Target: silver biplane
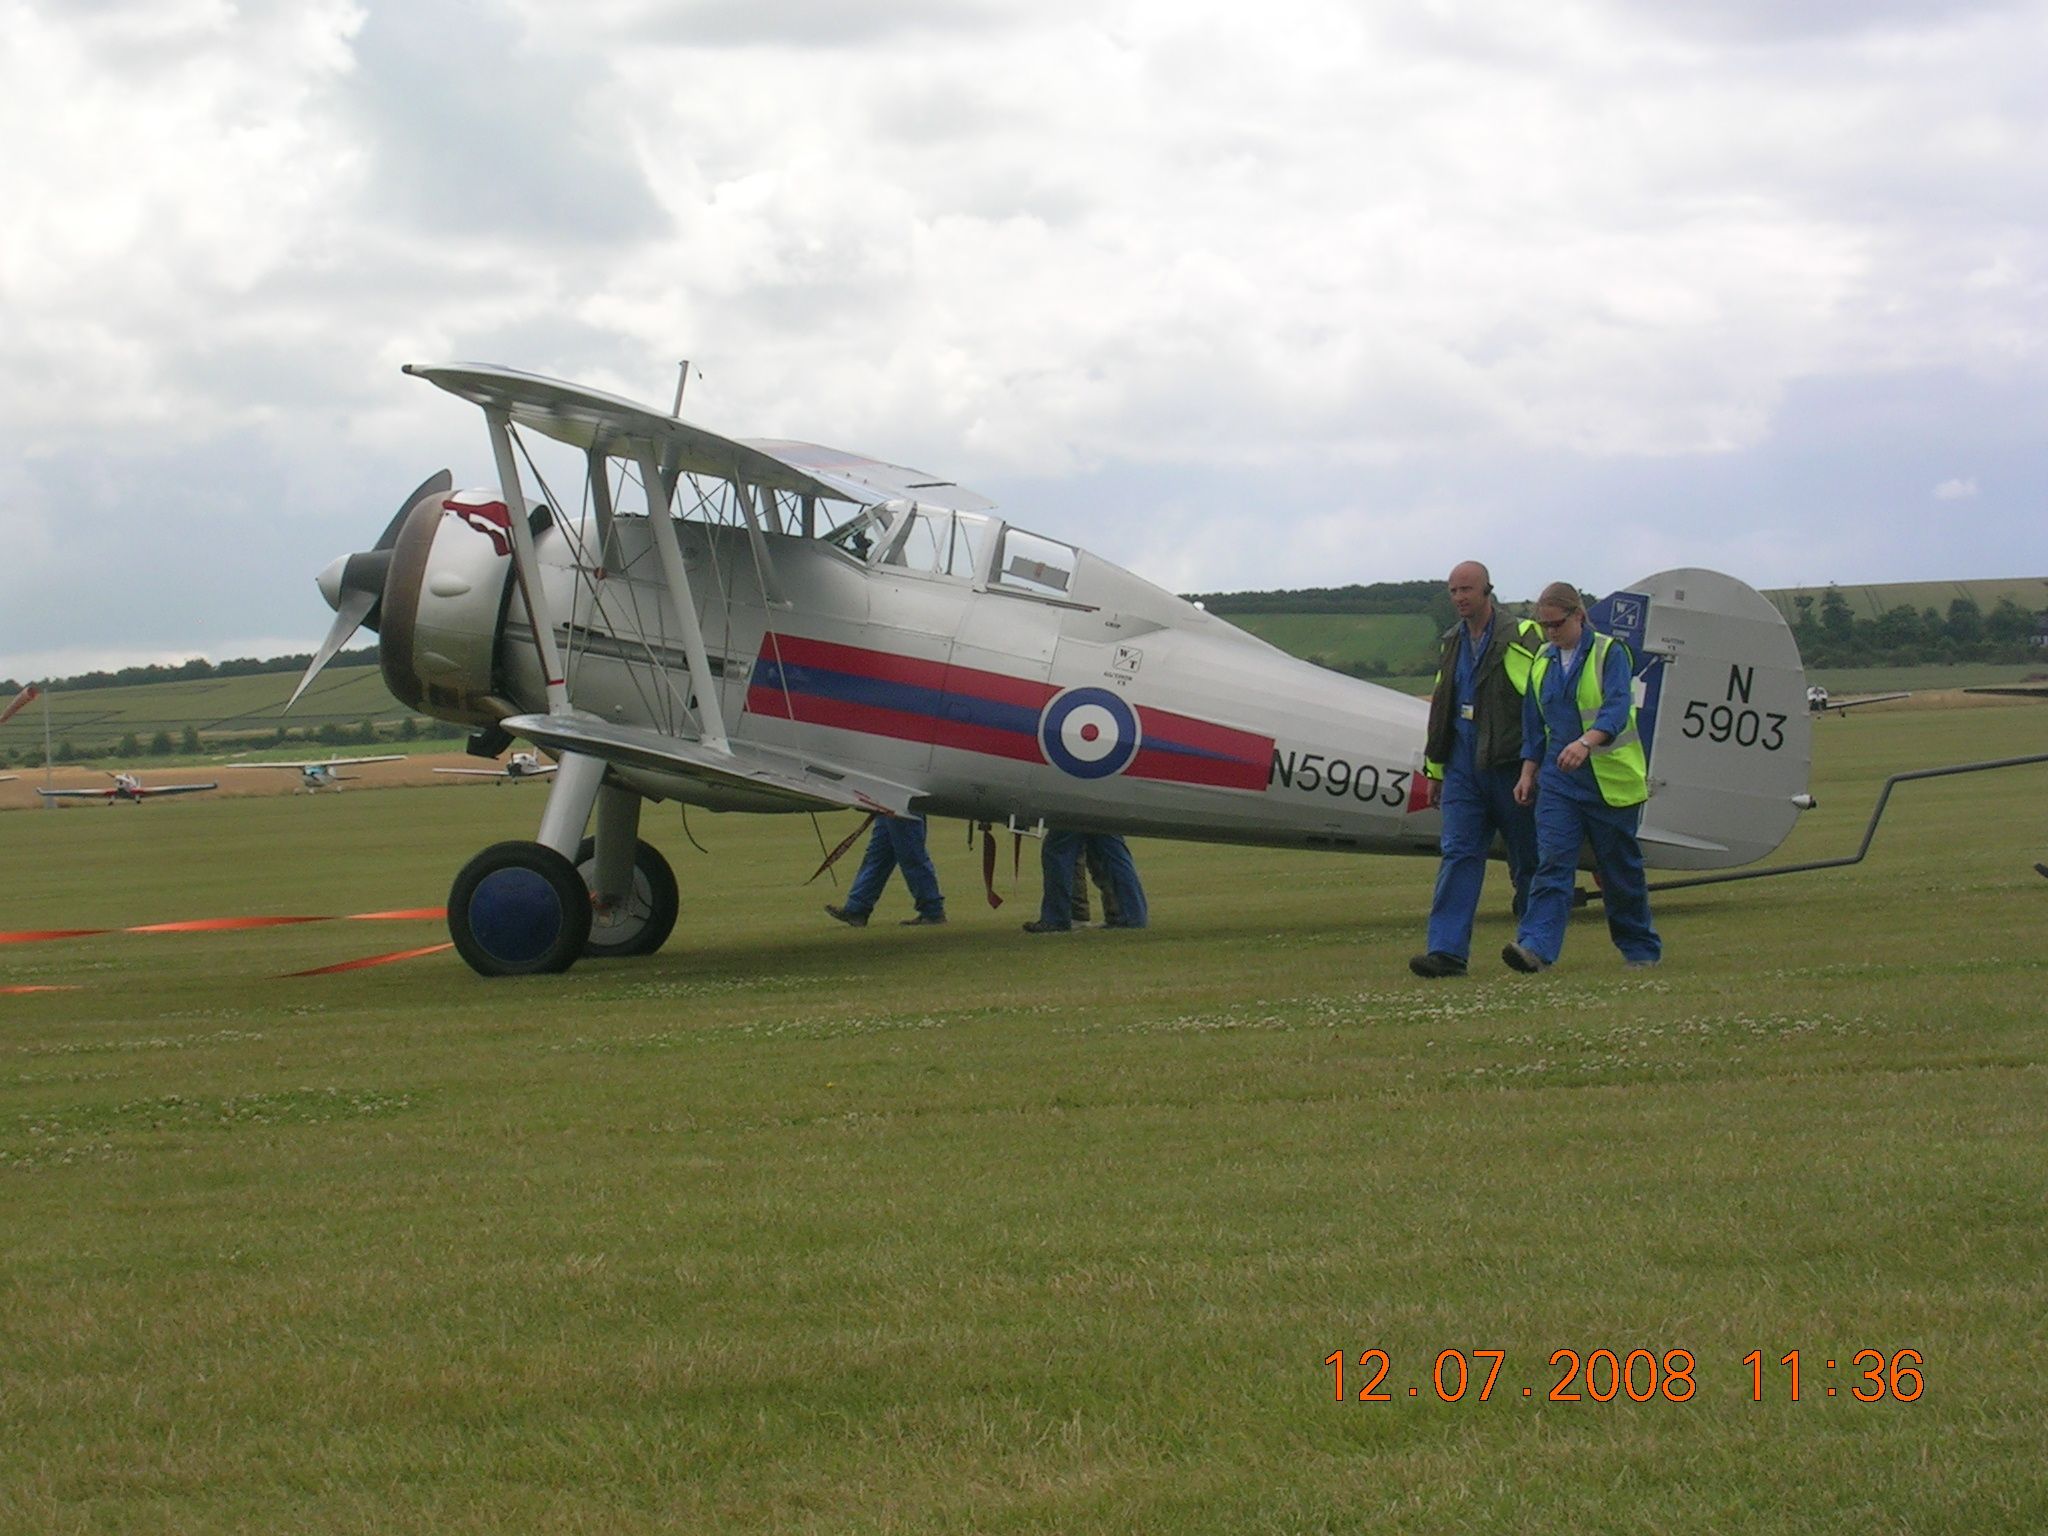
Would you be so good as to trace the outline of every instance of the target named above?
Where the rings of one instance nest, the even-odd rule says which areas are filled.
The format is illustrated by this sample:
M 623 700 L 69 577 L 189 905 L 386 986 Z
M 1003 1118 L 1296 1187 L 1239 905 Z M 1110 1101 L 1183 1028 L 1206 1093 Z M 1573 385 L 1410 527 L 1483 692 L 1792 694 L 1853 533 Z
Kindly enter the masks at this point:
M 491 756 L 521 735 L 558 760 L 536 838 L 486 847 L 453 880 L 449 929 L 466 962 L 488 975 L 560 971 L 579 957 L 651 953 L 669 937 L 680 903 L 673 871 L 637 831 L 644 803 L 674 800 L 722 811 L 928 813 L 1026 829 L 1056 827 L 1241 844 L 1432 855 L 1439 830 L 1421 775 L 1426 703 L 1304 662 L 1072 543 L 1010 523 L 985 499 L 941 477 L 798 441 L 729 439 L 617 396 L 492 366 L 408 366 L 406 370 L 483 410 L 499 487 L 458 493 L 445 470 L 414 491 L 372 550 L 335 560 L 319 581 L 337 616 L 298 693 L 362 623 L 378 630 L 384 681 L 411 708 L 475 728 L 474 749 Z M 1641 832 L 1652 864 L 1706 870 L 1754 861 L 1778 846 L 1806 801 L 1811 725 L 1796 644 L 1773 605 L 1730 577 L 1688 568 L 1646 578 L 1598 605 L 1593 620 L 1633 645 L 1653 792 Z M 580 507 L 550 492 L 526 433 L 565 443 L 580 454 Z

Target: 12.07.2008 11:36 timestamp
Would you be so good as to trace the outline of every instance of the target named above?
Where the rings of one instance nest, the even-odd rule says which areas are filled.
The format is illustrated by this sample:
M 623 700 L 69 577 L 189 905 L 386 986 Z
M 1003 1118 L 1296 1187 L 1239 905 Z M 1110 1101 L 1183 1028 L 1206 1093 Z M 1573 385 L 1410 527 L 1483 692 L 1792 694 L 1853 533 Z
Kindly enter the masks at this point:
M 1549 1366 L 1558 1373 L 1544 1397 L 1550 1402 L 1690 1401 L 1697 1391 L 1695 1355 L 1682 1348 L 1657 1353 L 1640 1347 L 1623 1355 L 1602 1347 L 1586 1353 L 1562 1348 L 1549 1355 Z M 1846 1394 L 1858 1401 L 1916 1401 L 1924 1393 L 1923 1358 L 1911 1348 L 1886 1353 L 1866 1347 L 1849 1357 L 1854 1379 Z M 1490 1401 L 1507 1358 L 1505 1350 L 1442 1350 L 1434 1357 L 1426 1393 L 1441 1402 Z M 1388 1387 L 1393 1361 L 1386 1350 L 1375 1348 L 1360 1352 L 1351 1384 L 1356 1393 L 1347 1393 L 1346 1368 L 1351 1363 L 1346 1351 L 1333 1351 L 1322 1363 L 1332 1369 L 1335 1401 L 1385 1402 L 1425 1397 L 1424 1386 Z M 1763 1351 L 1755 1350 L 1742 1360 L 1750 1369 L 1750 1400 L 1759 1402 L 1779 1395 L 1767 1382 Z M 1782 1393 L 1790 1401 L 1801 1400 L 1800 1351 L 1794 1348 L 1776 1363 L 1787 1372 Z M 1536 1387 L 1525 1386 L 1507 1395 L 1534 1398 Z M 1832 1399 L 1841 1389 L 1830 1383 L 1823 1394 Z M 1838 1359 L 1826 1358 L 1826 1370 L 1836 1371 Z

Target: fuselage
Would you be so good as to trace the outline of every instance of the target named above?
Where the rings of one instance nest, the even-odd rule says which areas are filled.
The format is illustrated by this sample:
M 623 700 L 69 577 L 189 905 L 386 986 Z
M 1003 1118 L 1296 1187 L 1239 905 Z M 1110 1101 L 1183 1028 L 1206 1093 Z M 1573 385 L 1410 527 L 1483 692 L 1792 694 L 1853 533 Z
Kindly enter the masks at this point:
M 721 713 L 732 739 L 812 752 L 844 767 L 919 789 L 920 810 L 967 819 L 1258 844 L 1433 853 L 1439 829 L 1419 786 L 1425 703 L 1303 662 L 1103 559 L 980 514 L 880 509 L 830 539 L 764 534 L 770 581 L 763 580 L 746 530 L 694 522 L 679 524 L 681 549 Z M 489 529 L 451 512 L 435 519 L 430 543 L 401 546 L 396 581 L 414 583 L 414 603 L 386 601 L 385 665 L 395 691 L 429 711 L 475 722 L 544 705 L 546 680 L 521 597 Z M 618 515 L 601 562 L 594 526 L 543 527 L 535 546 L 573 706 L 608 720 L 693 735 L 692 697 L 706 682 L 692 677 L 644 516 Z M 726 808 L 756 808 L 690 776 L 614 765 L 612 772 L 643 794 Z

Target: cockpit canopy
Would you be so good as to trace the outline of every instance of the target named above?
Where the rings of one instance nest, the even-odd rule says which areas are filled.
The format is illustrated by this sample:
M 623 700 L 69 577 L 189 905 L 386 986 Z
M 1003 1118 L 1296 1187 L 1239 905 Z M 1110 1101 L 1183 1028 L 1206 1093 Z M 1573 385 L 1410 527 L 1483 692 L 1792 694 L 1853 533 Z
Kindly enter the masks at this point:
M 997 518 L 978 513 L 923 506 L 905 499 L 896 498 L 868 506 L 825 537 L 825 542 L 870 566 L 971 583 L 1043 597 L 1070 600 L 1079 554 L 1073 546 L 1010 526 Z

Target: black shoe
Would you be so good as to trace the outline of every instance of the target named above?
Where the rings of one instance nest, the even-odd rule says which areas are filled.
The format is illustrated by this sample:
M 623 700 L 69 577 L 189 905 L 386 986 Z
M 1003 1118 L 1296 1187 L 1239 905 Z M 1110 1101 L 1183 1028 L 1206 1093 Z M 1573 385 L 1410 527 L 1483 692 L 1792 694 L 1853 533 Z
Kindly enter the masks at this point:
M 1037 920 L 1032 920 L 1022 924 L 1023 931 L 1033 934 L 1062 933 L 1071 932 L 1071 925 L 1050 924 Z
M 1549 963 L 1520 943 L 1512 942 L 1503 947 L 1502 959 L 1512 969 L 1527 974 L 1535 974 L 1547 968 Z
M 853 912 L 834 904 L 826 904 L 825 911 L 833 918 L 851 927 L 862 928 L 868 924 L 868 914 L 864 912 Z
M 1458 957 L 1440 952 L 1431 952 L 1412 957 L 1408 963 L 1412 973 L 1426 979 L 1439 979 L 1464 976 L 1467 972 L 1467 963 Z
M 928 926 L 943 925 L 947 922 L 946 915 L 942 912 L 937 914 L 921 914 L 901 922 L 900 926 Z

